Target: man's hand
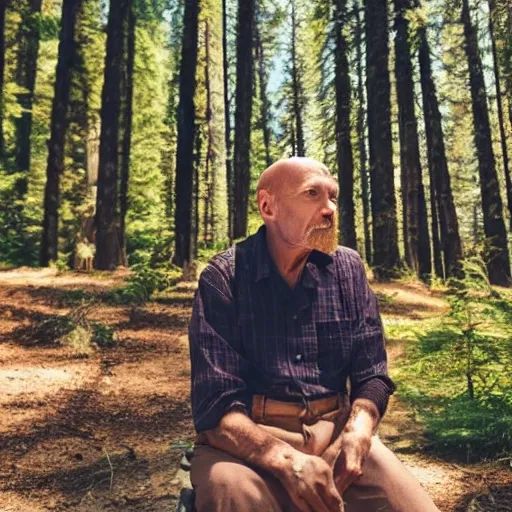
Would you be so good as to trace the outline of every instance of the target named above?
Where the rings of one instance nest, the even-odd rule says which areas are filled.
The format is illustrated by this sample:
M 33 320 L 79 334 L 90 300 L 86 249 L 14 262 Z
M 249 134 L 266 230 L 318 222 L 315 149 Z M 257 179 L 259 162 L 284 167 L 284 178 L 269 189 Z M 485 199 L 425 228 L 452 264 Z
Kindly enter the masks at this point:
M 287 457 L 279 477 L 283 486 L 288 493 L 292 502 L 302 512 L 343 512 L 344 508 L 342 499 L 334 483 L 332 467 L 327 464 L 322 458 L 296 452 L 292 456 Z
M 341 451 L 337 459 L 332 465 L 332 458 L 328 459 L 333 469 L 334 477 L 337 489 L 342 494 L 350 485 L 358 480 L 363 475 L 362 466 L 369 452 L 371 444 L 371 438 L 367 435 L 356 432 L 343 432 L 341 436 Z M 329 456 L 328 450 L 325 455 Z
M 375 405 L 370 401 L 363 399 L 358 399 L 353 402 L 351 413 L 349 418 L 340 434 L 325 451 L 322 456 L 333 472 L 337 488 L 341 494 L 353 483 L 363 475 L 362 467 L 371 447 L 371 438 L 379 419 L 379 415 Z

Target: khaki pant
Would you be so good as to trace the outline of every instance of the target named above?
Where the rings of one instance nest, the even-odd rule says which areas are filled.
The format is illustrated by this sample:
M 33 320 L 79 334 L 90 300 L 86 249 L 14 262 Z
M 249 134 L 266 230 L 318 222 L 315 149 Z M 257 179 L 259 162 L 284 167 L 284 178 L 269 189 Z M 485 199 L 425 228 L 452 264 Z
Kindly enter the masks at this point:
M 206 445 L 196 445 L 192 461 L 191 480 L 196 492 L 196 500 L 195 504 L 197 512 L 291 512 L 296 510 L 289 499 L 285 490 L 278 481 L 271 475 L 255 468 L 250 467 L 242 461 L 222 451 Z M 393 510 L 388 503 L 381 490 L 375 487 L 357 485 L 352 485 L 343 495 L 346 512 L 388 512 Z
M 200 436 L 195 447 L 191 470 L 191 480 L 196 492 L 196 512 L 264 512 L 294 511 L 295 509 L 283 487 L 271 474 L 250 466 L 243 461 L 215 448 L 206 445 L 204 436 Z M 349 407 L 348 400 L 344 397 L 333 397 L 304 404 L 290 404 L 266 399 L 257 395 L 253 400 L 252 419 L 271 433 L 274 428 L 284 429 L 290 434 L 290 445 L 304 437 L 303 447 L 306 452 L 311 443 L 320 442 L 326 444 L 341 431 L 348 417 Z M 359 485 L 352 485 L 343 495 L 346 512 L 378 512 L 392 511 L 382 490 L 373 483 L 381 480 L 377 479 Z M 388 451 L 378 439 L 374 437 L 366 465 L 370 467 L 378 467 L 385 466 L 385 461 L 372 459 L 382 459 Z

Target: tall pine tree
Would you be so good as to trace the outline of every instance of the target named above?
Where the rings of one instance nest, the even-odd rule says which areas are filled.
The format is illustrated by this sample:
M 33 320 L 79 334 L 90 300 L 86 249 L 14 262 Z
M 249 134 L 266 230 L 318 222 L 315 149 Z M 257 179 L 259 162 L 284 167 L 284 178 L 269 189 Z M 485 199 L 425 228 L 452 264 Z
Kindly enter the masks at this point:
M 194 97 L 196 88 L 199 0 L 185 0 L 182 50 L 180 68 L 178 118 L 178 133 L 175 194 L 176 199 L 175 220 L 175 241 L 176 248 L 174 262 L 181 267 L 192 261 L 194 245 L 192 241 L 193 232 L 192 224 L 194 169 L 195 115 Z
M 233 235 L 235 239 L 246 235 L 249 192 L 250 182 L 250 143 L 253 90 L 253 74 L 254 70 L 253 55 L 253 38 L 255 18 L 255 0 L 239 0 L 238 7 L 237 42 L 237 73 L 235 97 L 236 101 L 235 114 L 234 155 L 234 210 Z
M 464 28 L 465 48 L 468 63 L 469 77 L 474 123 L 474 137 L 478 160 L 478 164 L 486 241 L 488 245 L 487 267 L 491 284 L 507 286 L 510 284 L 510 266 L 506 232 L 503 217 L 503 209 L 495 163 L 495 159 L 492 144 L 492 139 L 482 63 L 478 48 L 477 34 L 471 20 L 468 0 L 462 0 L 461 20 Z
M 400 144 L 400 157 L 403 206 L 405 259 L 418 276 L 424 279 L 431 274 L 431 257 L 426 208 L 419 149 L 417 122 L 415 114 L 415 100 L 411 58 L 409 23 L 405 15 L 407 10 L 411 8 L 409 0 L 395 0 L 395 27 L 396 31 L 395 46 L 395 69 L 398 109 L 398 117 Z
M 96 205 L 96 250 L 95 267 L 104 270 L 112 270 L 118 265 L 125 263 L 123 250 L 124 234 L 120 231 L 125 227 L 121 217 L 126 212 L 121 197 L 122 193 L 126 194 L 126 174 L 129 163 L 129 155 L 122 152 L 124 148 L 123 139 L 129 135 L 125 132 L 130 125 L 131 107 L 127 102 L 130 84 L 126 82 L 129 50 L 127 44 L 130 39 L 129 30 L 134 28 L 134 23 L 130 22 L 133 6 L 133 0 L 121 0 L 110 7 L 107 31 L 107 47 L 101 111 L 101 129 L 99 159 L 97 200 Z
M 388 66 L 389 50 L 388 41 L 387 0 L 365 0 L 367 90 L 371 188 L 373 259 L 376 275 L 380 278 L 392 277 L 400 263 L 399 258 L 395 190 L 394 185 L 390 109 L 390 83 Z
M 58 60 L 51 120 L 51 136 L 48 144 L 47 177 L 44 198 L 44 209 L 43 232 L 41 245 L 40 260 L 42 266 L 47 266 L 50 261 L 56 261 L 58 254 L 58 230 L 59 184 L 64 165 L 64 148 L 66 132 L 68 124 L 68 111 L 73 63 L 73 58 L 76 54 L 74 49 L 75 43 L 75 31 L 77 16 L 83 0 L 64 0 L 62 8 L 62 23 L 60 35 Z

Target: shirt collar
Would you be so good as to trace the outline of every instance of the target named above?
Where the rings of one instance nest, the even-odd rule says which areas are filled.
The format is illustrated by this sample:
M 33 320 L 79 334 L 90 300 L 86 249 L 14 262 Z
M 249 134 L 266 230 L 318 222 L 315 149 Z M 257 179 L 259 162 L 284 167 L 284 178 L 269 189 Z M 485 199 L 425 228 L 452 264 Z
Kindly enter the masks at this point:
M 255 255 L 255 281 L 259 281 L 269 276 L 274 263 L 268 250 L 266 239 L 266 226 L 262 225 L 258 230 L 256 234 Z M 308 257 L 302 282 L 305 286 L 309 287 L 317 282 L 317 276 L 315 271 L 312 267 L 326 268 L 330 273 L 334 272 L 333 256 L 317 250 L 313 250 Z M 308 268 L 312 271 L 307 272 Z M 314 283 L 310 280 L 314 279 Z

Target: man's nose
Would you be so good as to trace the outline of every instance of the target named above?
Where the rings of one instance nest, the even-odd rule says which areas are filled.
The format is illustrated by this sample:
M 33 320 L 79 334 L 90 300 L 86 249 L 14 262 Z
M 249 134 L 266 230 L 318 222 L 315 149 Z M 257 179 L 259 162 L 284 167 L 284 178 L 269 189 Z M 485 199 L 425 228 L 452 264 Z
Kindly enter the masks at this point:
M 328 217 L 332 217 L 334 214 L 336 210 L 336 205 L 333 201 L 329 199 L 326 205 L 323 206 L 322 213 L 323 217 L 327 218 Z

